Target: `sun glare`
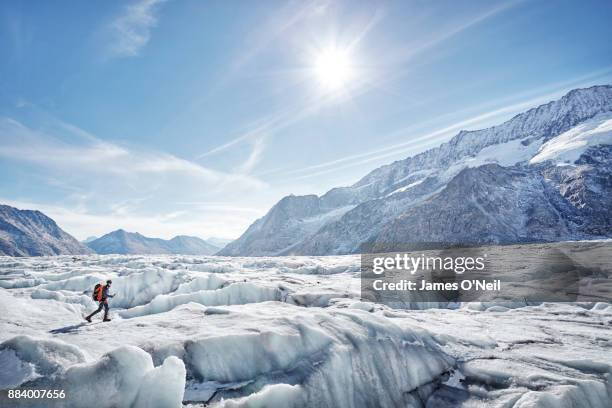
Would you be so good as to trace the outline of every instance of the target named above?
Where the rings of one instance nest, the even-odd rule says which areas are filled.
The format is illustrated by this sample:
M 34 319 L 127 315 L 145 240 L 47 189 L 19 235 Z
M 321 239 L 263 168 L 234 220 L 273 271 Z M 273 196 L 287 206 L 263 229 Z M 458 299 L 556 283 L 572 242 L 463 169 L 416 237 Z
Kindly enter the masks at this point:
M 331 47 L 320 51 L 320 52 L 315 58 L 314 68 L 315 74 L 322 86 L 328 90 L 336 90 L 346 85 L 352 79 L 353 73 L 353 69 L 350 54 L 346 51 Z

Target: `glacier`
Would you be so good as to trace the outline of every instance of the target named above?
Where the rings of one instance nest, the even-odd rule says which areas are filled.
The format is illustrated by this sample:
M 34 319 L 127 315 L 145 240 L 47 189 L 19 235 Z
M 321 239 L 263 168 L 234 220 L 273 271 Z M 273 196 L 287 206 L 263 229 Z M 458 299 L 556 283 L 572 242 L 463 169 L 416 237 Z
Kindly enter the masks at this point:
M 470 303 L 420 310 L 395 309 L 360 299 L 360 256 L 351 255 L 334 256 L 236 257 L 162 255 L 90 255 L 22 258 L 0 257 L 0 406 L 117 407 L 447 407 L 609 407 L 612 400 L 612 305 L 603 302 L 549 303 L 534 304 Z M 112 322 L 86 324 L 82 317 L 96 307 L 90 296 L 94 283 L 113 278 Z M 66 399 L 38 400 L 8 399 L 6 389 L 65 389 Z

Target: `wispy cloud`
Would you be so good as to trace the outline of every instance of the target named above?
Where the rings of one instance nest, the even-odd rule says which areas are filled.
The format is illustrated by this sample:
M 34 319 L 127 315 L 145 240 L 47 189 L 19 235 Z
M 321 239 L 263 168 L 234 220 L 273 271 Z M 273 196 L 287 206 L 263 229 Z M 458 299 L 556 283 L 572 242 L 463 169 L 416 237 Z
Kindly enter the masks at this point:
M 329 173 L 356 166 L 361 166 L 368 163 L 399 156 L 401 156 L 411 153 L 415 154 L 424 150 L 438 145 L 443 142 L 462 129 L 468 126 L 474 126 L 488 119 L 511 113 L 517 113 L 524 109 L 532 106 L 532 101 L 529 101 L 506 107 L 478 115 L 416 137 L 411 138 L 407 141 L 366 152 L 359 154 L 353 155 L 287 172 L 284 174 L 300 174 L 293 179 L 297 180 L 309 178 Z M 537 101 L 543 101 L 540 97 Z
M 174 175 L 202 183 L 210 188 L 221 188 L 228 185 L 241 188 L 258 188 L 266 186 L 263 182 L 247 175 L 220 172 L 170 154 L 161 152 L 153 152 L 135 148 L 131 149 L 101 140 L 81 129 L 62 122 L 59 127 L 68 132 L 57 135 L 58 130 L 44 131 L 33 129 L 11 118 L 0 118 L 0 156 L 12 160 L 29 162 L 59 171 L 76 170 L 80 173 L 132 178 L 140 176 L 149 176 L 154 177 Z
M 26 125 L 11 118 L 0 118 L 0 159 L 7 168 L 29 166 L 30 182 L 35 184 L 37 189 L 51 194 L 33 198 L 20 197 L 20 193 L 28 194 L 26 189 L 2 193 L 13 195 L 0 201 L 20 208 L 39 209 L 55 219 L 63 227 L 80 238 L 103 234 L 113 229 L 122 228 L 154 236 L 171 237 L 178 234 L 209 236 L 235 237 L 252 222 L 255 215 L 261 215 L 269 204 L 251 200 L 246 207 L 211 203 L 220 196 L 229 201 L 250 196 L 255 192 L 265 192 L 269 186 L 260 180 L 241 172 L 232 173 L 215 170 L 168 153 L 148 150 L 137 146 L 123 146 L 103 140 L 73 125 L 59 121 Z M 261 149 L 255 146 L 254 152 L 244 166 L 246 172 L 258 161 Z
M 263 51 L 272 44 L 279 38 L 286 35 L 290 30 L 304 20 L 312 16 L 323 12 L 327 6 L 327 0 L 322 1 L 318 0 L 309 0 L 298 2 L 287 2 L 284 6 L 276 8 L 274 12 L 266 19 L 259 24 L 257 24 L 247 37 L 249 41 L 244 44 L 243 50 L 229 65 L 223 76 L 216 81 L 216 85 L 210 92 L 214 92 L 226 83 L 253 60 Z
M 21 209 L 35 209 L 41 211 L 56 221 L 62 229 L 79 239 L 84 239 L 90 236 L 95 236 L 99 237 L 109 232 L 120 228 L 133 232 L 139 232 L 147 236 L 169 239 L 177 235 L 191 235 L 203 237 L 213 235 L 226 238 L 236 238 L 253 220 L 254 216 L 260 216 L 264 209 L 235 209 L 230 206 L 221 206 L 217 208 L 204 208 L 205 211 L 192 211 L 194 209 L 154 213 L 149 215 L 131 212 L 115 213 L 98 213 L 75 206 L 59 205 L 21 200 L 16 200 L 0 197 L 0 202 Z
M 263 136 L 255 139 L 252 143 L 252 148 L 250 153 L 247 159 L 243 164 L 238 167 L 238 173 L 243 174 L 250 174 L 254 167 L 258 164 L 262 157 L 265 147 L 265 137 Z
M 397 138 L 407 139 L 406 141 L 382 147 L 361 153 L 342 157 L 337 159 L 292 170 L 282 169 L 260 174 L 260 176 L 280 172 L 297 180 L 310 178 L 373 162 L 377 162 L 385 159 L 402 157 L 407 154 L 413 155 L 432 147 L 436 146 L 454 136 L 457 132 L 468 128 L 475 129 L 486 127 L 533 107 L 557 98 L 574 88 L 593 85 L 601 78 L 609 78 L 612 68 L 608 67 L 569 80 L 544 86 L 538 89 L 508 97 L 503 100 L 492 101 L 489 105 L 497 106 L 509 100 L 519 101 L 504 106 L 491 109 L 440 128 L 415 136 L 413 126 L 399 129 L 381 138 L 386 140 Z
M 378 67 L 381 69 L 364 68 L 356 80 L 345 89 L 323 95 L 315 95 L 303 98 L 293 106 L 286 106 L 273 113 L 264 116 L 246 125 L 244 130 L 230 140 L 199 155 L 195 159 L 200 159 L 238 147 L 249 142 L 253 147 L 251 157 L 261 155 L 256 140 L 264 135 L 268 138 L 273 138 L 281 131 L 319 112 L 327 106 L 350 102 L 354 99 L 372 90 L 377 89 L 392 81 L 399 79 L 407 71 L 397 68 L 405 65 L 418 54 L 436 46 L 470 28 L 511 8 L 524 0 L 515 0 L 505 4 L 494 7 L 462 21 L 444 30 L 438 35 L 424 42 L 418 47 L 396 50 L 392 52 L 392 57 L 386 59 L 384 64 L 391 66 L 391 71 Z M 384 14 L 380 9 L 375 13 L 365 25 L 355 32 L 349 47 L 354 49 L 374 27 L 382 21 Z M 283 25 L 281 32 L 297 22 L 303 17 L 303 9 L 295 13 L 290 25 Z M 255 48 L 258 53 L 269 41 L 263 41 Z M 279 34 L 273 33 L 272 38 Z M 309 71 L 305 69 L 300 71 Z
M 109 55 L 113 57 L 133 57 L 139 55 L 140 51 L 149 42 L 151 35 L 151 30 L 156 26 L 158 19 L 157 15 L 159 8 L 166 0 L 138 0 L 133 3 L 126 6 L 121 14 L 112 21 L 109 26 L 111 41 L 108 47 Z

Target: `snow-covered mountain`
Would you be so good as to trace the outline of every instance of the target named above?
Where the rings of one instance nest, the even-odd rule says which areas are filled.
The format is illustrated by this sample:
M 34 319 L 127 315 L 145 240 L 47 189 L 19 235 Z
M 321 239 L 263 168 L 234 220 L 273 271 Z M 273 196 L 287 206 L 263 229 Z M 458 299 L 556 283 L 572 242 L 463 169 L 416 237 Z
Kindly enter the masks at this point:
M 37 256 L 71 254 L 90 254 L 91 250 L 79 242 L 73 237 L 64 231 L 50 218 L 39 211 L 23 210 L 5 205 L 0 205 L 0 255 L 17 256 Z
M 399 245 L 417 243 L 501 243 L 603 238 L 612 236 L 612 85 L 573 90 L 560 99 L 529 110 L 497 126 L 477 131 L 461 131 L 449 141 L 436 148 L 374 170 L 350 187 L 334 188 L 322 196 L 289 196 L 282 199 L 263 217 L 254 222 L 241 237 L 224 248 L 219 255 L 271 255 L 292 254 L 315 255 L 353 253 L 371 244 L 380 249 L 390 249 Z
M 213 245 L 197 237 L 180 235 L 168 240 L 146 237 L 138 233 L 129 232 L 119 229 L 103 236 L 86 244 L 98 254 L 174 254 L 197 255 L 211 255 L 218 251 L 219 247 Z

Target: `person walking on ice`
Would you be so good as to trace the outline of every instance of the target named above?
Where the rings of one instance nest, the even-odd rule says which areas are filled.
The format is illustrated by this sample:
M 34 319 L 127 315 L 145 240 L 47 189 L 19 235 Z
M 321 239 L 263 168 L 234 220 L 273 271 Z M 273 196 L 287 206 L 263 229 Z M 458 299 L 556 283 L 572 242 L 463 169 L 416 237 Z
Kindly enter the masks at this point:
M 93 299 L 99 303 L 99 308 L 84 319 L 91 323 L 91 318 L 98 313 L 104 308 L 104 316 L 103 321 L 106 322 L 112 320 L 108 317 L 109 307 L 108 302 L 108 298 L 115 297 L 109 293 L 112 282 L 111 280 L 107 280 L 106 285 L 98 284 L 95 286 L 93 294 Z

